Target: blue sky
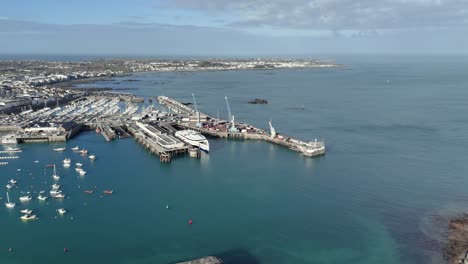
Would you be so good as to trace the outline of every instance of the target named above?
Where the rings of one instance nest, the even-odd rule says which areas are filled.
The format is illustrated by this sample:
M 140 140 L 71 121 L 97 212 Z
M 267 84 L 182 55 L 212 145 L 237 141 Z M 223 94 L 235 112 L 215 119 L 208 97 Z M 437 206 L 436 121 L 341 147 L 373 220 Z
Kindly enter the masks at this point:
M 468 53 L 468 0 L 236 0 L 115 0 L 111 1 L 87 0 L 74 1 L 44 0 L 20 0 L 16 1 L 4 1 L 0 6 L 0 53 L 140 54 L 221 55 L 250 55 L 346 53 Z

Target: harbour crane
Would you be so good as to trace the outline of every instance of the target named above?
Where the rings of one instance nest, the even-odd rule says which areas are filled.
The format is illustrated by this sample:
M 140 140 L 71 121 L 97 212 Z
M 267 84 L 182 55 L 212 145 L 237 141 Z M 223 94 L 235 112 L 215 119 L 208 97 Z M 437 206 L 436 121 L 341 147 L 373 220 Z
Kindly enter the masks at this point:
M 194 105 L 194 106 L 196 113 L 197 120 L 196 127 L 202 127 L 202 125 L 200 121 L 200 112 L 198 110 L 197 104 L 196 102 L 195 95 L 193 92 L 192 94 Z
M 230 105 L 229 107 L 229 104 L 228 99 L 226 96 L 225 98 L 227 106 L 229 122 L 231 122 L 231 127 L 229 129 L 230 132 L 238 132 L 236 126 L 235 128 L 234 117 L 235 116 L 231 115 Z

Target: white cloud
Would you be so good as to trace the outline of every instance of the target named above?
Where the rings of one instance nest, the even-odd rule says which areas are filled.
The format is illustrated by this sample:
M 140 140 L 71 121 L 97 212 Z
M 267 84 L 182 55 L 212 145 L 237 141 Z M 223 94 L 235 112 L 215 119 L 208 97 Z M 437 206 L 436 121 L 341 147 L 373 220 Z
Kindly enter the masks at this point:
M 187 10 L 194 10 L 205 14 L 232 15 L 237 19 L 229 26 L 248 27 L 259 27 L 263 26 L 323 30 L 368 30 L 389 29 L 436 28 L 468 26 L 467 21 L 467 14 L 460 11 L 468 8 L 468 0 L 330 0 L 235 0 L 171 0 L 172 7 Z

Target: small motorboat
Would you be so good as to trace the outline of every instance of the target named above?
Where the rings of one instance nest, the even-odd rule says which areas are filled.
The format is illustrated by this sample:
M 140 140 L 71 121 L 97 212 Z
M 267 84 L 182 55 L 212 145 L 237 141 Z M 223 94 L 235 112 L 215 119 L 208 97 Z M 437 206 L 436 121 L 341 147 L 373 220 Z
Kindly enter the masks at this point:
M 58 213 L 62 215 L 66 213 L 67 212 L 64 208 L 60 208 L 56 210 L 58 211 Z
M 113 190 L 104 190 L 103 193 L 106 194 L 113 194 Z
M 61 186 L 57 184 L 53 184 L 52 187 L 53 190 L 58 190 Z
M 94 155 L 90 155 L 88 156 L 90 160 L 95 160 L 96 158 L 96 156 Z
M 70 167 L 70 163 L 65 163 L 63 164 L 64 168 L 69 168 Z
M 17 181 L 13 179 L 11 179 L 10 178 L 9 183 L 13 185 L 17 183 Z
M 50 195 L 52 195 L 54 197 L 57 195 L 61 194 L 63 192 L 60 190 L 52 190 L 50 191 Z
M 70 164 L 71 162 L 70 158 L 67 158 L 62 161 L 64 165 L 65 164 Z
M 84 149 L 83 149 L 78 152 L 81 154 L 87 154 L 88 152 L 88 150 Z
M 39 163 L 39 161 L 37 160 L 35 160 L 34 163 Z
M 93 190 L 85 190 L 84 193 L 88 194 L 92 194 L 93 192 Z
M 74 164 L 78 167 L 80 167 L 84 165 L 81 163 L 78 163 Z
M 79 147 L 77 146 L 70 149 L 73 151 L 79 151 Z
M 82 169 L 78 170 L 78 172 L 80 176 L 84 176 L 86 173 L 86 171 Z
M 29 215 L 33 212 L 33 211 L 29 209 L 24 209 L 19 212 Z
M 65 198 L 65 195 L 62 193 L 60 193 L 54 196 L 53 197 L 57 199 L 61 199 Z
M 22 202 L 26 202 L 31 200 L 33 198 L 30 196 L 22 196 L 18 199 Z
M 24 214 L 26 215 L 21 216 L 20 219 L 23 220 L 33 220 L 37 219 L 36 215 Z
M 48 199 L 48 197 L 46 196 L 39 195 L 37 198 L 39 199 L 37 200 L 44 201 Z
M 59 180 L 60 178 L 60 176 L 54 174 L 53 177 L 54 180 Z
M 64 151 L 67 149 L 65 147 L 61 147 L 59 148 L 55 148 L 52 150 L 57 151 Z
M 6 188 L 9 189 L 13 188 L 13 185 L 8 184 L 7 183 Z

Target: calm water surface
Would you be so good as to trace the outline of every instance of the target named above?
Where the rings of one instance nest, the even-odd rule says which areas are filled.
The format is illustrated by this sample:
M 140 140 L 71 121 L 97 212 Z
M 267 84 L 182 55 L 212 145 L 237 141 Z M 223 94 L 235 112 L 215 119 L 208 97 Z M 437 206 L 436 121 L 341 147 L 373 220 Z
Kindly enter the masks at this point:
M 210 141 L 212 151 L 198 160 L 180 156 L 169 165 L 163 164 L 131 139 L 105 142 L 103 136 L 86 131 L 65 144 L 69 149 L 77 144 L 99 157 L 94 163 L 68 150 L 63 153 L 52 152 L 53 144 L 25 144 L 19 159 L 0 169 L 5 184 L 12 177 L 20 181 L 10 195 L 18 203 L 15 211 L 0 206 L 0 219 L 3 229 L 0 238 L 0 263 L 170 263 L 206 255 L 219 255 L 229 263 L 429 263 L 439 263 L 439 253 L 433 246 L 440 238 L 429 216 L 457 208 L 468 200 L 468 132 L 468 76 L 468 59 L 461 57 L 364 57 L 335 58 L 347 67 L 332 69 L 171 73 L 147 73 L 131 76 L 139 82 L 125 82 L 126 77 L 91 85 L 100 87 L 139 88 L 135 93 L 148 98 L 163 94 L 190 103 L 192 93 L 196 93 L 201 111 L 227 118 L 224 96 L 228 95 L 235 118 L 266 129 L 270 118 L 278 132 L 307 140 L 326 139 L 329 153 L 319 158 L 307 158 L 281 147 L 257 141 L 231 141 L 216 139 Z M 68 198 L 62 201 L 48 200 L 45 204 L 35 200 L 22 205 L 17 198 L 29 190 L 36 197 L 38 190 L 50 190 L 52 170 L 44 166 L 50 163 L 59 164 L 66 157 L 85 164 L 86 176 L 80 178 L 73 168 L 58 167 L 61 185 Z M 40 220 L 24 223 L 19 220 L 19 208 L 34 208 Z M 250 105 L 245 102 L 257 97 L 268 99 L 268 105 Z M 61 218 L 55 210 L 62 206 L 70 212 Z M 113 189 L 115 194 L 102 196 L 103 189 Z M 83 194 L 84 189 L 96 190 L 92 195 Z M 193 225 L 186 224 L 192 218 Z

